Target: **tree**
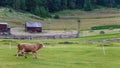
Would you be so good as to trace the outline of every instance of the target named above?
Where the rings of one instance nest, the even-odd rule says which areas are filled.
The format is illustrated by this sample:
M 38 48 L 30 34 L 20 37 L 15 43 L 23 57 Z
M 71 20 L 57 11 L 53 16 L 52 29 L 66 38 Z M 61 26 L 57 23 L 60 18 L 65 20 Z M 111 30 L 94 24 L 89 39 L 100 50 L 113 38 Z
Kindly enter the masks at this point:
M 109 3 L 110 1 L 110 6 L 111 8 L 116 6 L 115 0 L 110 0 Z
M 67 0 L 61 0 L 61 8 L 62 10 L 67 9 L 67 3 L 68 5 Z
M 34 13 L 36 15 L 40 16 L 40 10 L 39 6 L 36 6 Z
M 96 6 L 97 0 L 91 0 L 91 4 L 93 9 L 98 7 L 97 6 L 97 4 Z
M 85 0 L 84 5 L 84 10 L 87 11 L 92 11 L 93 9 L 91 2 L 91 0 Z
M 36 4 L 34 0 L 26 0 L 26 11 L 31 12 L 29 13 L 34 13 L 34 11 L 36 8 Z
M 62 7 L 61 4 L 61 0 L 46 0 L 48 1 L 46 5 L 47 5 L 49 12 L 53 12 L 60 11 Z
M 17 10 L 21 10 L 26 11 L 31 13 L 36 14 L 36 11 L 38 16 L 38 12 L 39 10 L 41 11 L 45 11 L 45 13 L 49 13 L 49 12 L 53 13 L 59 11 L 69 9 L 84 9 L 86 11 L 91 11 L 96 8 L 99 8 L 99 5 L 101 8 L 101 6 L 103 7 L 114 8 L 118 7 L 116 8 L 120 8 L 120 0 L 0 0 L 0 7 L 7 7 Z M 42 9 L 44 10 L 40 10 L 40 8 Z
M 20 0 L 20 9 L 26 11 L 27 7 L 26 6 L 26 0 Z
M 20 8 L 20 4 L 21 6 L 20 2 L 21 4 L 20 0 L 13 0 L 13 4 L 14 2 L 13 7 L 14 9 L 19 10 Z
M 71 9 L 75 9 L 76 7 L 76 0 L 68 0 L 68 8 Z
M 34 14 L 39 16 L 42 17 L 46 18 L 47 17 L 51 17 L 51 16 L 47 10 L 42 6 L 43 7 L 36 6 L 36 8 L 34 12 Z
M 84 0 L 76 0 L 76 8 L 81 9 L 84 7 Z

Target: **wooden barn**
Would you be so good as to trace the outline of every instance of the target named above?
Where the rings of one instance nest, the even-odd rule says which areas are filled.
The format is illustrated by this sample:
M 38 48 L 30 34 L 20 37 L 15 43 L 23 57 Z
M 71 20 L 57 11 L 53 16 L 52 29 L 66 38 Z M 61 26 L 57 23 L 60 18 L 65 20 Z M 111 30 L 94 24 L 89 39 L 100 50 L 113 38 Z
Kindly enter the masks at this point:
M 8 27 L 8 23 L 4 22 L 0 22 L 0 35 L 7 35 L 12 34 L 10 32 L 10 28 Z
M 25 25 L 25 30 L 29 32 L 42 32 L 42 23 L 38 22 L 26 22 Z

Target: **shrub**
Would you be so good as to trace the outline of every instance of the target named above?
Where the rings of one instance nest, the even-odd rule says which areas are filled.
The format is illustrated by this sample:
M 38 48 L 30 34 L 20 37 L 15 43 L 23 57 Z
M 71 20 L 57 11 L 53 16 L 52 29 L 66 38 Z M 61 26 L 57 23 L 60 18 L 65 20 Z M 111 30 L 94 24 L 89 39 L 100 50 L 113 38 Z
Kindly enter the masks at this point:
M 115 28 L 111 27 L 110 26 L 109 30 L 113 30 Z
M 60 16 L 56 14 L 55 16 L 54 14 L 54 17 L 55 19 L 59 19 L 60 17 Z
M 105 32 L 104 31 L 100 31 L 100 34 L 105 34 Z
M 97 30 L 104 29 L 108 29 L 112 28 L 112 29 L 116 28 L 120 28 L 120 25 L 106 25 L 102 26 L 97 26 L 91 27 L 91 30 Z
M 89 30 L 90 33 L 95 31 L 93 31 L 93 30 Z

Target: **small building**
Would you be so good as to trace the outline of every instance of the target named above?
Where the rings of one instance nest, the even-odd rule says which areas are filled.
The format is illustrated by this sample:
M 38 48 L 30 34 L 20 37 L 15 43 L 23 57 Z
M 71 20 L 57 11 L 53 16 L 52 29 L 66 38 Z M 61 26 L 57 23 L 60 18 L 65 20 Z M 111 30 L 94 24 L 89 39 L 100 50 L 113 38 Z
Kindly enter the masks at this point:
M 42 32 L 42 23 L 38 22 L 26 22 L 25 25 L 25 30 L 29 32 Z
M 12 34 L 10 32 L 10 28 L 8 27 L 8 23 L 4 22 L 0 22 L 0 35 L 5 35 Z

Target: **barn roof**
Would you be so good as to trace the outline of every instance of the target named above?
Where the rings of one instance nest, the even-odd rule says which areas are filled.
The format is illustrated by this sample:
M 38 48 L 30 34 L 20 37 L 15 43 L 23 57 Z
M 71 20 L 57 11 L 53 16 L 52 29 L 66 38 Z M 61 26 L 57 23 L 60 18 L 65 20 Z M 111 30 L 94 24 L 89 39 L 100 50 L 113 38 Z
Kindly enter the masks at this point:
M 7 25 L 9 23 L 5 22 L 0 22 L 0 24 L 4 24 Z
M 42 27 L 42 24 L 39 22 L 26 22 L 26 27 Z

